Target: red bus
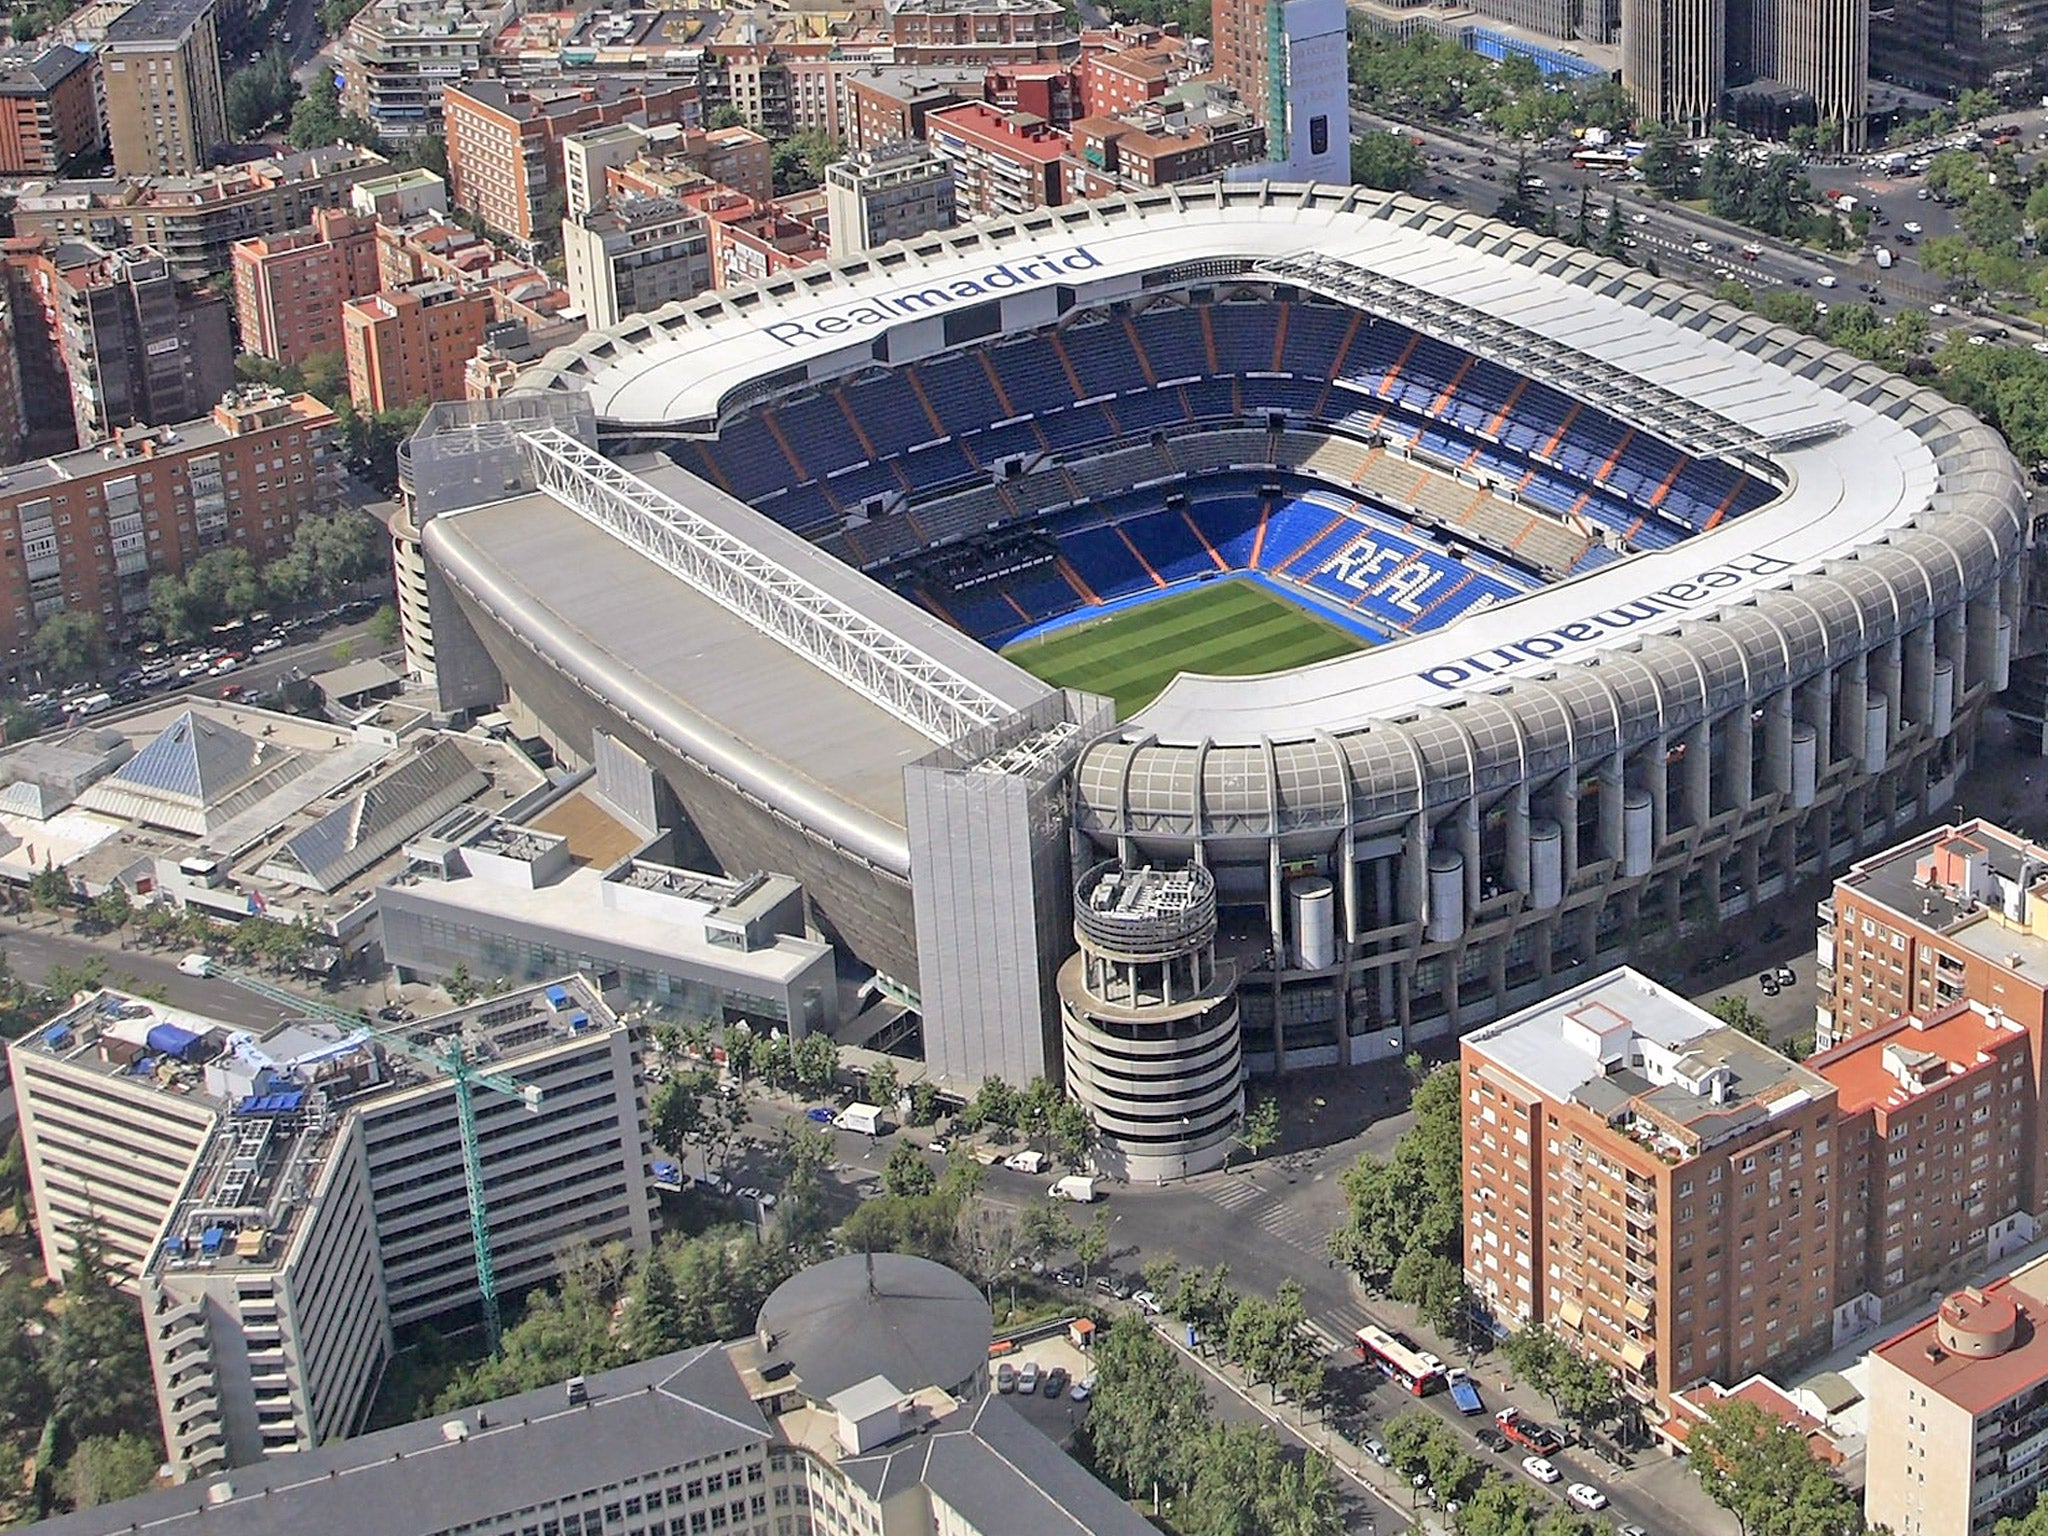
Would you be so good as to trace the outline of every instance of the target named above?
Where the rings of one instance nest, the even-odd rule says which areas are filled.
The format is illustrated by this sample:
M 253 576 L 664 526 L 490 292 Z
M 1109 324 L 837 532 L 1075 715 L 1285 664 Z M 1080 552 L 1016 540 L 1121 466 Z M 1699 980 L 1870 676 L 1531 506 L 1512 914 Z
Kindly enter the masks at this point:
M 1378 1327 L 1368 1326 L 1359 1329 L 1354 1337 L 1360 1357 L 1376 1365 L 1385 1376 L 1418 1398 L 1443 1386 L 1443 1371 Z

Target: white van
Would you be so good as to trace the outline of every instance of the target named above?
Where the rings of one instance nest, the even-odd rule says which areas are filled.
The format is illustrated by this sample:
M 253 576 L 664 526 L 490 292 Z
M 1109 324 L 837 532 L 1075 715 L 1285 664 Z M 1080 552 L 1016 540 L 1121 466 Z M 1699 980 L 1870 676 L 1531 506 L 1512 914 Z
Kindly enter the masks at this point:
M 1091 1176 L 1069 1175 L 1054 1182 L 1048 1189 L 1048 1197 L 1054 1200 L 1061 1200 L 1085 1204 L 1094 1202 L 1097 1198 L 1096 1180 Z
M 1004 1166 L 1009 1170 L 1034 1175 L 1042 1172 L 1047 1162 L 1046 1154 L 1034 1149 L 1013 1154 L 1005 1160 Z
M 877 1106 L 855 1102 L 842 1110 L 836 1121 L 838 1128 L 872 1136 L 880 1134 L 881 1128 L 882 1110 Z

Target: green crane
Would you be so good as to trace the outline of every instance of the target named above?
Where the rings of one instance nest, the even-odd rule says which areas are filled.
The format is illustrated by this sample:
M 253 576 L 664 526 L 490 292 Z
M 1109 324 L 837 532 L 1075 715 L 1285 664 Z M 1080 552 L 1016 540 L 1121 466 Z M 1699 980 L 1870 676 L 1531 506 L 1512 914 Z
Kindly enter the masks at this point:
M 236 985 L 298 1015 L 319 1018 L 346 1029 L 363 1032 L 385 1048 L 444 1074 L 453 1085 L 463 1162 L 468 1214 L 483 1324 L 490 1353 L 498 1352 L 501 1332 L 501 1315 L 490 1241 L 485 1185 L 472 1091 L 479 1087 L 520 1100 L 529 1112 L 538 1112 L 544 1099 L 541 1087 L 521 1084 L 506 1074 L 481 1070 L 465 1056 L 458 1031 L 432 1043 L 419 1042 L 402 1033 L 380 1028 L 364 1012 L 352 1012 L 312 999 L 259 978 L 221 968 L 215 973 Z

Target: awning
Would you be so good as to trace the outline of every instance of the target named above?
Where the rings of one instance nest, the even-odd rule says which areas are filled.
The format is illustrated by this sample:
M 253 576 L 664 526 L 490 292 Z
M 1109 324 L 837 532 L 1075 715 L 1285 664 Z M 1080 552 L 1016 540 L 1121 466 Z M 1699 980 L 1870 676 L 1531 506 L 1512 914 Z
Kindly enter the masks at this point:
M 1632 1369 L 1641 1370 L 1650 1358 L 1650 1350 L 1640 1341 L 1630 1339 L 1623 1342 L 1621 1354 L 1626 1365 Z
M 1651 1316 L 1651 1310 L 1650 1305 L 1631 1295 L 1625 1303 L 1625 1311 L 1627 1316 L 1639 1322 L 1648 1322 Z
M 1567 1299 L 1559 1304 L 1559 1321 L 1565 1326 L 1578 1329 L 1583 1319 L 1583 1309 L 1580 1303 Z

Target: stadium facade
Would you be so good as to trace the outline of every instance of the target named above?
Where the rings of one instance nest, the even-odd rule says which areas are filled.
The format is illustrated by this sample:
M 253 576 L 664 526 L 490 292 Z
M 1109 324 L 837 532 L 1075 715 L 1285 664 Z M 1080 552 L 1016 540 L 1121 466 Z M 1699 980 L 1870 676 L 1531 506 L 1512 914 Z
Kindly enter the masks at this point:
M 1986 699 L 2007 681 L 2028 531 L 2022 477 L 1994 432 L 1925 388 L 1682 287 L 1448 207 L 1362 189 L 1216 186 L 1135 196 L 944 233 L 635 318 L 552 354 L 490 422 L 430 422 L 410 448 L 408 653 L 427 647 L 447 708 L 508 707 L 576 762 L 610 734 L 661 767 L 695 826 L 728 868 L 780 868 L 803 880 L 821 926 L 923 1004 L 927 1059 L 954 1084 L 1057 1068 L 1057 971 L 1073 950 L 1072 881 L 1099 863 L 1206 870 L 1217 907 L 1216 961 L 1236 974 L 1244 1060 L 1255 1071 L 1359 1061 L 1501 1016 L 1644 944 L 1695 935 L 1870 846 L 1952 795 Z M 1384 643 L 1334 661 L 1261 677 L 1181 676 L 1134 715 L 1034 680 L 990 647 L 1122 600 L 1232 576 L 1259 581 Z

